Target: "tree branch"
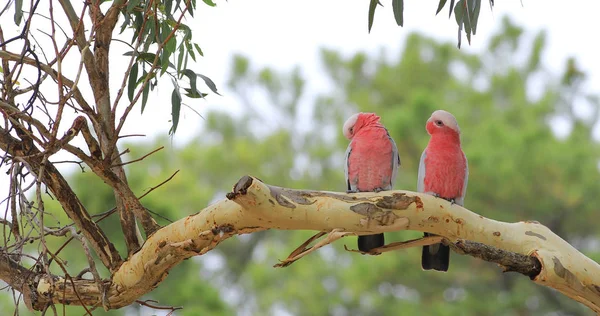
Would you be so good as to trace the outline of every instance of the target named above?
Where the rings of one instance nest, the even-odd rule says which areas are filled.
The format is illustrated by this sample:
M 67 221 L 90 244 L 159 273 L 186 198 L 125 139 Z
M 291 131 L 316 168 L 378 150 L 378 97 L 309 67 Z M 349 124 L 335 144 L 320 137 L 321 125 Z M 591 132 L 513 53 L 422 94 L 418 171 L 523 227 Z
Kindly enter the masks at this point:
M 348 235 L 361 235 L 402 230 L 424 231 L 440 235 L 456 251 L 501 264 L 505 271 L 516 271 L 526 274 L 536 283 L 553 288 L 600 313 L 600 266 L 582 254 L 544 226 L 536 222 L 505 223 L 485 218 L 459 206 L 426 194 L 404 191 L 385 191 L 378 193 L 358 193 L 354 194 L 288 189 L 267 185 L 254 178 L 245 176 L 235 186 L 226 199 L 209 206 L 199 213 L 189 216 L 159 230 L 146 241 L 142 248 L 125 262 L 114 272 L 110 286 L 105 294 L 108 308 L 119 308 L 128 305 L 158 286 L 172 267 L 189 257 L 206 253 L 231 236 L 271 229 L 298 230 L 312 230 L 337 234 L 332 240 Z M 34 306 L 41 306 L 42 301 L 58 303 L 95 305 L 101 303 L 102 294 L 92 280 L 75 280 L 73 284 L 53 275 L 54 283 L 48 282 L 50 276 L 43 276 L 35 286 L 37 293 L 31 293 L 32 299 L 36 299 Z M 84 293 L 79 301 L 74 292 Z
M 50 66 L 46 64 L 40 62 L 39 65 L 40 69 L 45 73 L 51 76 L 54 80 L 58 81 L 60 76 L 60 80 L 72 90 L 73 96 L 77 102 L 81 107 L 83 112 L 87 114 L 93 121 L 94 117 L 94 113 L 92 109 L 83 96 L 78 88 L 73 81 L 67 78 L 62 75 L 59 76 L 58 72 Z M 8 61 L 21 62 L 31 66 L 37 67 L 38 63 L 33 59 L 6 51 L 0 51 L 0 59 Z
M 40 171 L 43 165 L 44 169 L 41 180 L 51 191 L 60 203 L 65 212 L 89 241 L 92 247 L 105 266 L 111 271 L 115 271 L 120 265 L 122 260 L 116 249 L 104 233 L 92 219 L 86 209 L 63 177 L 53 164 L 42 162 L 43 158 L 36 146 L 29 145 L 15 138 L 6 130 L 0 127 L 0 149 L 15 157 L 19 157 L 28 163 L 31 168 L 31 172 L 38 176 L 40 175 Z

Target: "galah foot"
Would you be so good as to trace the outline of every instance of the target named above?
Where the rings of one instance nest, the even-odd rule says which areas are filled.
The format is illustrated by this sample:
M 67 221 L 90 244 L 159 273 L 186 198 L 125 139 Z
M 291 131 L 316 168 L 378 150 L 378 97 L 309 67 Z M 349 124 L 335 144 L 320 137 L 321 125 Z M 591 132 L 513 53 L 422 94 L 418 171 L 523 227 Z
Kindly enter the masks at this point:
M 373 191 L 373 192 L 378 193 L 384 191 L 384 189 L 380 188 L 375 188 Z
M 358 193 L 358 190 L 346 190 L 346 193 Z
M 454 205 L 456 202 L 454 198 L 446 199 L 445 197 L 444 199 L 451 203 L 451 205 Z
M 440 198 L 440 195 L 434 192 L 428 191 L 429 192 L 425 192 L 425 193 L 433 196 L 437 198 Z

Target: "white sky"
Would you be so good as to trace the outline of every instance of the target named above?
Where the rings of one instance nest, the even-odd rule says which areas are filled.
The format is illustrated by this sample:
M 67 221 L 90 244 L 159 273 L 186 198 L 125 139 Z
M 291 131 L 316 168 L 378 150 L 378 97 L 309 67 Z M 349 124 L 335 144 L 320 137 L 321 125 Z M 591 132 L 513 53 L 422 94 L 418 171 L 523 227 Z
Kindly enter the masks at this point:
M 289 69 L 299 64 L 307 80 L 309 94 L 327 91 L 327 83 L 322 73 L 318 51 L 321 46 L 338 50 L 347 55 L 360 51 L 377 54 L 383 46 L 391 57 L 398 53 L 407 35 L 412 31 L 418 32 L 457 44 L 457 26 L 453 17 L 448 19 L 447 7 L 436 17 L 437 1 L 405 0 L 404 29 L 396 25 L 389 0 L 381 0 L 384 6 L 377 9 L 374 25 L 371 34 L 367 34 L 367 19 L 368 1 L 330 0 L 283 1 L 272 0 L 220 0 L 217 7 L 209 7 L 199 0 L 194 19 L 188 20 L 194 39 L 203 48 L 204 55 L 192 69 L 213 79 L 223 96 L 210 96 L 205 100 L 197 100 L 191 105 L 203 115 L 211 108 L 228 109 L 235 113 L 242 108 L 226 86 L 232 55 L 238 53 L 248 57 L 254 66 L 270 66 L 281 69 Z M 464 38 L 462 48 L 465 52 L 477 53 L 484 49 L 489 39 L 496 31 L 504 15 L 509 14 L 517 25 L 524 26 L 530 35 L 541 29 L 548 30 L 547 47 L 544 53 L 544 63 L 553 73 L 560 73 L 568 56 L 576 56 L 579 67 L 587 72 L 589 80 L 587 90 L 600 92 L 600 48 L 598 41 L 600 1 L 577 1 L 567 4 L 561 1 L 497 1 L 492 14 L 485 0 L 482 6 L 476 35 L 470 47 Z M 167 135 L 170 125 L 170 98 L 172 87 L 168 81 L 158 89 L 158 94 L 151 95 L 145 113 L 140 117 L 138 108 L 134 109 L 123 132 L 127 134 Z M 190 110 L 185 109 L 174 142 L 180 145 L 196 135 L 204 121 Z M 7 177 L 3 175 L 0 179 L 0 192 L 6 192 Z M 121 83 L 120 73 L 112 71 L 112 84 Z M 12 15 L 4 15 L 1 20 L 12 19 Z M 112 66 L 123 67 L 113 59 Z
M 217 7 L 209 7 L 198 1 L 198 7 L 194 20 L 188 22 L 193 31 L 194 40 L 198 41 L 204 53 L 194 70 L 213 79 L 223 97 L 213 96 L 192 105 L 201 113 L 206 113 L 207 108 L 231 109 L 234 113 L 242 108 L 226 87 L 232 55 L 236 53 L 249 57 L 254 66 L 270 66 L 281 69 L 289 69 L 299 64 L 307 79 L 309 94 L 328 90 L 327 83 L 322 73 L 318 51 L 321 46 L 338 50 L 347 55 L 360 51 L 376 54 L 384 47 L 392 57 L 399 52 L 407 35 L 413 30 L 455 44 L 457 40 L 457 26 L 453 17 L 448 19 L 447 7 L 436 17 L 437 1 L 405 0 L 404 28 L 397 26 L 394 20 L 390 1 L 382 1 L 384 6 L 377 9 L 374 26 L 369 35 L 367 31 L 367 19 L 368 1 L 328 0 L 289 1 L 263 0 L 244 1 L 240 0 L 218 1 Z M 578 1 L 568 5 L 558 1 L 525 1 L 510 0 L 497 2 L 492 13 L 486 0 L 482 5 L 478 26 L 478 34 L 472 38 L 472 45 L 468 45 L 464 37 L 461 50 L 476 54 L 486 47 L 488 40 L 497 30 L 504 15 L 509 14 L 516 24 L 524 27 L 530 36 L 542 29 L 548 30 L 547 48 L 544 52 L 544 63 L 553 73 L 560 73 L 564 67 L 566 58 L 572 56 L 576 57 L 580 68 L 587 72 L 589 80 L 587 89 L 598 92 L 600 85 L 600 46 L 597 41 L 600 24 L 597 14 L 600 10 L 600 1 Z M 170 117 L 170 95 L 171 87 L 168 83 L 160 99 L 160 110 L 148 115 L 144 114 L 143 120 L 147 122 L 150 116 L 156 117 L 155 124 L 131 124 L 131 132 L 150 134 L 164 134 L 168 132 L 169 124 L 166 119 Z M 196 134 L 198 127 L 202 125 L 202 119 L 187 109 L 174 141 L 180 144 Z M 158 105 L 149 105 L 148 109 L 156 110 Z

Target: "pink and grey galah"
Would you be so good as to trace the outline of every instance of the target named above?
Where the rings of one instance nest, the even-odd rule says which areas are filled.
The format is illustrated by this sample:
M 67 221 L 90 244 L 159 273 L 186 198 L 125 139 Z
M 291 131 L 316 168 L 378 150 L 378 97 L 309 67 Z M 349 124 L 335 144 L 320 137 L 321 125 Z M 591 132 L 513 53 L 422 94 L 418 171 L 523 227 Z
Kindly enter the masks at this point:
M 449 112 L 442 110 L 436 110 L 426 122 L 426 130 L 431 137 L 421 156 L 418 174 L 417 191 L 427 193 L 445 199 L 453 203 L 463 206 L 468 182 L 468 165 L 466 157 L 461 148 L 460 137 L 460 130 L 456 118 Z M 449 247 L 441 244 L 423 246 L 422 255 L 422 269 L 427 270 L 447 271 L 449 266 L 449 259 L 450 251 Z M 425 232 L 425 236 L 430 235 Z
M 348 118 L 343 127 L 343 135 L 351 141 L 346 152 L 345 173 L 348 192 L 378 192 L 392 189 L 400 164 L 400 159 L 396 145 L 386 129 L 380 122 L 380 117 L 373 113 L 357 113 Z M 384 235 L 382 234 L 358 236 L 358 249 L 365 252 L 384 245 Z

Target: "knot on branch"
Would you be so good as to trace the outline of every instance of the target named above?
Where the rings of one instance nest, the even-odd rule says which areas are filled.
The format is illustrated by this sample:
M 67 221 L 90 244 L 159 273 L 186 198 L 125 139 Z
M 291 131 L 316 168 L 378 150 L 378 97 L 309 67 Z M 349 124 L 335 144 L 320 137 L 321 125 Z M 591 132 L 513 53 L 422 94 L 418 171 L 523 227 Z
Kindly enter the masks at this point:
M 245 195 L 247 192 L 248 188 L 252 185 L 253 181 L 253 178 L 247 175 L 241 178 L 234 186 L 232 192 L 227 193 L 226 197 L 228 198 L 226 199 L 232 200 L 236 197 L 240 195 Z

